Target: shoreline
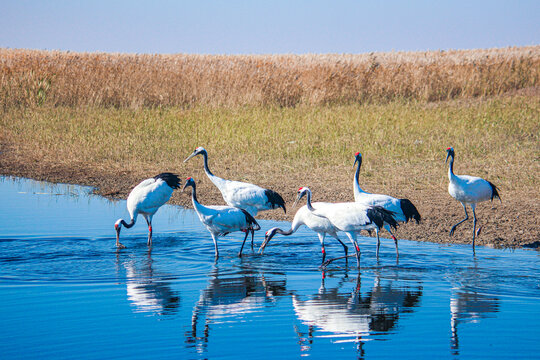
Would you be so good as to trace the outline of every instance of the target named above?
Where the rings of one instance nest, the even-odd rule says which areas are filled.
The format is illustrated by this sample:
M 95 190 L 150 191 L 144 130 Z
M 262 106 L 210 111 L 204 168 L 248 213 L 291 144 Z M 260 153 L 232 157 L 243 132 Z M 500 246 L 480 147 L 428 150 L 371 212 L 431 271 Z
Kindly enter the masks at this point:
M 477 209 L 478 224 L 483 230 L 476 240 L 476 245 L 497 248 L 538 248 L 540 244 L 540 220 L 537 215 L 540 210 L 540 204 L 531 194 L 516 192 L 501 192 L 502 204 L 498 201 L 479 203 Z M 114 200 L 125 199 L 133 187 L 146 177 L 128 171 L 120 172 L 101 169 L 77 167 L 70 168 L 63 165 L 37 161 L 29 164 L 20 164 L 13 152 L 3 151 L 3 160 L 0 164 L 0 172 L 1 176 L 19 177 L 54 183 L 63 183 L 93 187 L 94 194 Z M 463 218 L 463 210 L 460 203 L 456 201 L 443 189 L 422 189 L 421 193 L 408 191 L 409 195 L 395 193 L 392 189 L 376 192 L 384 193 L 400 198 L 409 198 L 415 205 L 422 216 L 421 224 L 417 224 L 413 221 L 400 225 L 395 233 L 397 238 L 415 241 L 427 241 L 442 244 L 470 244 L 472 237 L 472 219 L 461 225 L 452 237 L 448 236 L 451 226 Z M 260 185 L 275 190 L 284 197 L 287 207 L 287 215 L 280 209 L 259 213 L 257 219 L 292 222 L 295 212 L 305 203 L 300 203 L 295 209 L 291 208 L 298 188 L 289 184 L 285 185 L 278 181 Z M 332 182 L 332 190 L 320 191 L 329 185 L 320 180 L 314 181 L 310 186 L 314 191 L 315 201 L 326 201 L 330 202 L 353 201 L 352 172 L 349 182 Z M 200 169 L 197 175 L 200 202 L 204 204 L 224 204 L 221 195 Z M 192 209 L 191 199 L 188 193 L 175 191 L 169 203 Z M 183 182 L 189 175 L 177 169 L 172 171 L 179 174 Z M 390 240 L 386 230 L 381 230 L 381 241 Z

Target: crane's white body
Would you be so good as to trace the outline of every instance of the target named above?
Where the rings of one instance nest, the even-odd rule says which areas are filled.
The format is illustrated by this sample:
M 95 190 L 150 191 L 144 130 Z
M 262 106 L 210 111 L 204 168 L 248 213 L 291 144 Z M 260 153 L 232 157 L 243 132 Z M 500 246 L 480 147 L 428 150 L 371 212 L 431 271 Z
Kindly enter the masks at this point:
M 378 230 L 377 226 L 373 223 L 371 221 L 367 215 L 367 211 L 369 206 L 361 203 L 351 202 L 347 202 L 343 203 L 326 203 L 325 206 L 314 207 L 313 215 L 321 216 L 329 220 L 331 224 L 335 226 L 337 229 L 346 233 L 358 233 L 363 230 Z
M 492 188 L 488 181 L 481 178 L 467 175 L 455 175 L 450 170 L 448 175 L 449 179 L 448 192 L 452 197 L 461 202 L 472 206 L 477 203 L 490 200 L 492 196 Z
M 205 206 L 197 202 L 192 202 L 200 220 L 205 226 L 209 232 L 216 236 L 217 236 L 227 233 L 238 231 L 246 231 L 249 227 L 246 220 L 245 214 L 238 208 L 227 206 Z
M 260 252 L 263 253 L 265 247 L 272 237 L 277 233 L 288 236 L 297 231 L 303 224 L 313 231 L 317 233 L 322 249 L 322 260 L 323 266 L 326 256 L 324 241 L 327 234 L 333 237 L 341 244 L 344 249 L 346 258 L 348 250 L 346 245 L 340 240 L 337 234 L 338 230 L 328 219 L 315 215 L 309 210 L 307 205 L 304 205 L 297 211 L 291 224 L 291 229 L 285 232 L 275 227 L 268 230 L 265 236 L 265 240 L 261 246 Z M 318 202 L 311 205 L 315 207 L 324 206 L 328 203 Z
M 355 165 L 358 161 L 358 166 L 355 172 L 353 183 L 353 190 L 355 202 L 371 206 L 379 206 L 394 213 L 393 217 L 397 222 L 408 223 L 408 217 L 414 217 L 417 221 L 420 221 L 420 216 L 416 209 L 409 200 L 403 200 L 384 194 L 374 194 L 364 191 L 359 184 L 359 174 L 362 161 L 362 156 L 359 152 L 355 154 Z M 385 223 L 384 227 L 390 234 L 395 243 L 396 255 L 399 256 L 397 239 L 392 232 L 389 224 Z M 407 202 L 405 206 L 409 214 L 405 214 L 403 207 L 402 201 Z M 379 252 L 380 240 L 377 243 L 377 256 Z
M 246 233 L 246 238 L 249 231 L 260 230 L 259 226 L 247 211 L 235 207 L 227 206 L 205 206 L 198 202 L 196 195 L 196 186 L 193 179 L 188 178 L 185 187 L 189 186 L 193 186 L 192 195 L 192 202 L 195 210 L 200 220 L 211 234 L 215 247 L 215 257 L 219 257 L 217 242 L 218 237 L 237 231 L 242 231 Z M 239 254 L 240 257 L 245 241 L 245 239 Z M 252 227 L 256 224 L 256 228 Z
M 171 197 L 173 193 L 173 189 L 162 179 L 149 178 L 143 181 L 134 188 L 130 193 L 127 200 L 127 209 L 131 218 L 136 220 L 137 215 L 140 214 L 151 219 L 151 218 L 161 206 L 165 204 Z
M 135 186 L 128 196 L 127 201 L 127 209 L 131 219 L 129 224 L 122 219 L 117 220 L 115 224 L 116 236 L 116 246 L 119 248 L 126 248 L 119 241 L 119 237 L 122 226 L 129 228 L 135 225 L 138 215 L 141 214 L 145 219 L 148 225 L 149 232 L 148 239 L 148 245 L 151 246 L 152 242 L 152 218 L 159 208 L 167 202 L 171 197 L 174 190 L 179 187 L 179 179 L 177 175 L 170 173 L 161 173 L 154 177 L 145 180 Z
M 406 218 L 401 208 L 400 204 L 400 200 L 391 196 L 382 194 L 374 194 L 363 191 L 358 184 L 358 180 L 355 176 L 355 180 L 353 185 L 354 191 L 354 198 L 356 203 L 373 206 L 380 206 L 386 209 L 395 213 L 394 217 L 396 221 L 401 222 L 406 222 Z M 392 234 L 389 226 L 385 224 L 384 228 Z
M 205 171 L 208 177 L 221 193 L 224 200 L 229 206 L 243 209 L 249 212 L 252 216 L 256 216 L 259 211 L 264 211 L 272 209 L 265 194 L 265 189 L 253 184 L 237 181 L 227 180 L 216 176 L 207 171 Z
M 379 227 L 368 217 L 368 211 L 373 207 L 363 204 L 354 202 L 338 203 L 322 203 L 315 209 L 311 203 L 311 192 L 308 187 L 299 188 L 297 201 L 305 194 L 307 194 L 307 208 L 315 215 L 325 218 L 337 229 L 345 233 L 355 248 L 358 267 L 360 259 L 360 250 L 357 241 L 357 235 L 363 230 L 375 230 L 377 235 L 377 240 L 379 240 Z
M 297 212 L 294 217 L 293 221 L 291 225 L 293 232 L 295 232 L 303 225 L 304 225 L 324 239 L 327 234 L 337 239 L 337 233 L 339 230 L 327 219 L 323 217 L 317 216 L 311 213 L 307 207 L 307 205 L 303 205 Z M 311 203 L 314 208 L 324 207 L 327 203 L 321 202 Z
M 280 205 L 276 203 L 276 199 L 273 191 L 266 189 L 250 183 L 243 182 L 224 179 L 214 175 L 209 169 L 208 164 L 208 152 L 202 147 L 198 147 L 184 162 L 199 154 L 203 155 L 204 161 L 204 169 L 207 176 L 218 189 L 221 193 L 224 200 L 229 206 L 240 208 L 245 210 L 251 215 L 255 217 L 260 211 L 264 211 L 274 209 L 281 205 L 285 211 L 283 200 L 278 194 Z

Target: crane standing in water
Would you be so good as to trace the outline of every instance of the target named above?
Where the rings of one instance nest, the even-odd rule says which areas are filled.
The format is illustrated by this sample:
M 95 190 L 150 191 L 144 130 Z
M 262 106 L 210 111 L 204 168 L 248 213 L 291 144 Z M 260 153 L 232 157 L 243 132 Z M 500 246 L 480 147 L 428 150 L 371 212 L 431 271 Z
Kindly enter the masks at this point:
M 152 246 L 152 219 L 157 210 L 169 200 L 172 195 L 174 189 L 180 188 L 180 178 L 175 174 L 166 172 L 159 174 L 152 178 L 146 179 L 136 186 L 130 193 L 127 200 L 127 209 L 130 215 L 130 222 L 126 223 L 123 219 L 119 219 L 115 222 L 116 240 L 116 244 L 117 248 L 125 248 L 125 246 L 119 242 L 120 233 L 122 226 L 129 229 L 135 225 L 139 213 L 145 218 L 148 225 L 149 234 L 148 235 L 148 246 Z

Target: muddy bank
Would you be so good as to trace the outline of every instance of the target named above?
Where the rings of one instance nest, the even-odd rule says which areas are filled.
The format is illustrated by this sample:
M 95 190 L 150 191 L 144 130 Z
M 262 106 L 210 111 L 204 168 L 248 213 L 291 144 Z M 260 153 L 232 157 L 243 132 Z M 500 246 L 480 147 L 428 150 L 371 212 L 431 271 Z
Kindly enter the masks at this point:
M 114 199 L 125 199 L 132 188 L 143 179 L 161 172 L 156 169 L 150 169 L 140 173 L 89 164 L 74 164 L 56 163 L 42 159 L 31 159 L 17 154 L 4 145 L 0 165 L 0 174 L 54 182 L 78 184 L 96 187 L 96 193 Z M 502 204 L 498 201 L 481 203 L 477 208 L 478 225 L 483 227 L 476 244 L 497 247 L 536 247 L 540 240 L 540 202 L 537 195 L 518 191 L 508 192 L 501 188 Z M 472 235 L 472 220 L 461 225 L 456 231 L 453 237 L 449 236 L 450 227 L 464 217 L 463 209 L 460 204 L 448 195 L 445 182 L 438 187 L 423 189 L 372 188 L 365 186 L 366 191 L 385 193 L 400 198 L 408 198 L 415 204 L 422 216 L 421 224 L 411 223 L 401 225 L 396 233 L 397 238 L 442 243 L 470 243 Z M 352 184 L 352 173 L 349 169 L 336 177 L 335 173 L 330 174 L 316 168 L 308 177 L 296 174 L 274 174 L 260 185 L 275 190 L 283 196 L 287 204 L 287 214 L 283 214 L 282 209 L 261 213 L 257 218 L 292 221 L 296 210 L 291 208 L 299 186 L 309 186 L 313 191 L 315 201 L 353 201 Z M 163 169 L 176 172 L 184 179 L 188 176 L 195 176 L 198 182 L 199 200 L 204 204 L 225 204 L 219 192 L 206 177 L 201 169 L 194 171 L 184 171 L 179 164 L 177 169 Z M 190 194 L 176 191 L 170 203 L 192 208 Z M 393 243 L 383 240 L 383 245 L 393 246 Z M 383 231 L 382 238 L 389 238 L 388 234 Z

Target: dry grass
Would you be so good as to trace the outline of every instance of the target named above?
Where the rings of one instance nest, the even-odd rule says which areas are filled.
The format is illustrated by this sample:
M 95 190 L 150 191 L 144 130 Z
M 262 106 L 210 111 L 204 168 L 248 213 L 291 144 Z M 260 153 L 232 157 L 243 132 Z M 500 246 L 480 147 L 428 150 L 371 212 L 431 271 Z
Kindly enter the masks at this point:
M 0 49 L 0 108 L 23 107 L 42 105 L 57 106 L 99 106 L 138 109 L 144 107 L 177 106 L 181 107 L 204 106 L 221 107 L 273 105 L 282 106 L 366 103 L 384 103 L 398 99 L 431 101 L 499 95 L 512 91 L 538 86 L 540 74 L 540 46 L 482 50 L 378 53 L 356 55 L 276 55 L 230 56 L 208 55 L 137 55 Z
M 180 162 L 199 145 L 209 149 L 211 163 L 218 173 L 235 179 L 272 184 L 275 173 L 308 173 L 316 169 L 350 169 L 353 152 L 361 151 L 366 159 L 363 177 L 377 185 L 406 189 L 433 187 L 445 182 L 444 151 L 447 146 L 454 146 L 457 154 L 456 172 L 472 169 L 478 176 L 486 176 L 506 190 L 539 188 L 540 130 L 539 112 L 540 96 L 515 96 L 463 103 L 454 101 L 439 104 L 403 103 L 298 107 L 294 108 L 266 107 L 217 108 L 199 107 L 192 108 L 140 109 L 42 107 L 35 109 L 13 109 L 2 114 L 0 128 L 5 136 L 4 141 L 21 148 L 33 158 L 48 156 L 58 162 L 104 167 L 117 170 L 128 169 L 142 174 L 163 169 L 186 169 Z M 200 163 L 194 160 L 188 164 L 187 169 L 200 169 Z M 297 184 L 290 184 L 293 191 Z
M 80 54 L 55 52 L 0 49 L 0 173 L 41 179 L 98 186 L 101 193 L 123 198 L 138 181 L 163 171 L 177 171 L 182 177 L 193 176 L 199 181 L 202 203 L 223 203 L 219 194 L 204 176 L 200 158 L 183 165 L 182 160 L 199 145 L 209 149 L 210 165 L 217 176 L 256 183 L 279 191 L 290 203 L 298 186 L 309 185 L 319 201 L 351 201 L 352 153 L 363 152 L 362 183 L 367 190 L 411 198 L 425 218 L 424 224 L 399 228 L 401 238 L 447 242 L 450 225 L 462 218 L 462 209 L 446 192 L 445 148 L 452 145 L 456 150 L 456 172 L 485 177 L 500 187 L 503 204 L 483 204 L 482 219 L 486 223 L 480 243 L 512 246 L 534 242 L 540 237 L 540 202 L 537 197 L 540 186 L 540 99 L 539 92 L 540 46 L 517 48 L 444 52 L 371 54 L 367 55 L 237 56 Z M 172 201 L 189 206 L 189 196 L 176 192 Z M 465 229 L 453 241 L 468 242 Z M 265 216 L 281 217 L 276 211 Z

